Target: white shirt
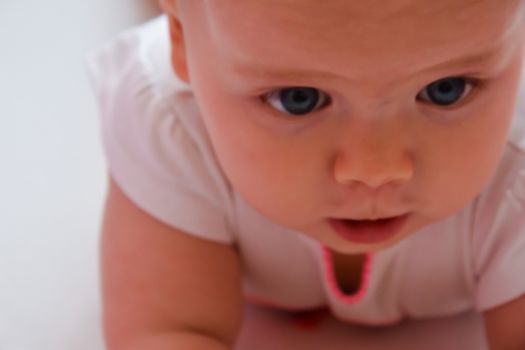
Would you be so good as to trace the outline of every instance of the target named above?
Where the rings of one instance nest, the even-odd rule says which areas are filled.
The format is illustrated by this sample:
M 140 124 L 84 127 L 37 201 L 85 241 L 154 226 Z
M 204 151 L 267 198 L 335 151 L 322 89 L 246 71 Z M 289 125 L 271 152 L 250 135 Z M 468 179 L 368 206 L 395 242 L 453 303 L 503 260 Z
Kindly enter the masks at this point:
M 178 79 L 171 69 L 167 18 L 161 17 L 153 21 L 125 32 L 109 43 L 93 52 L 88 59 L 89 72 L 100 104 L 103 141 L 109 169 L 114 179 L 135 204 L 165 223 L 202 238 L 237 246 L 241 258 L 244 277 L 244 291 L 247 299 L 288 309 L 304 309 L 328 307 L 339 319 L 373 325 L 394 323 L 404 318 L 422 318 L 444 316 L 459 313 L 473 308 L 482 311 L 509 301 L 525 293 L 525 113 L 518 107 L 511 133 L 501 163 L 488 187 L 459 213 L 425 228 L 394 246 L 378 253 L 368 255 L 358 292 L 353 295 L 342 294 L 335 281 L 330 252 L 317 242 L 298 232 L 274 224 L 248 205 L 230 185 L 216 159 L 190 86 Z

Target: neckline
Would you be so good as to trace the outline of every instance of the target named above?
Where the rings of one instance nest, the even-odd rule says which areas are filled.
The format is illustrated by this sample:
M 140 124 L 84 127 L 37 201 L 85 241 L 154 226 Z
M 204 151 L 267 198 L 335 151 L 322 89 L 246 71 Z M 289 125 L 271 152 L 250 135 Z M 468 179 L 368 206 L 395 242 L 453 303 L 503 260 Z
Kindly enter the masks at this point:
M 360 273 L 359 284 L 356 291 L 354 293 L 350 294 L 345 293 L 340 287 L 337 278 L 334 263 L 334 258 L 332 253 L 329 248 L 322 246 L 323 264 L 324 273 L 326 280 L 326 284 L 330 293 L 334 296 L 341 302 L 347 304 L 354 304 L 361 301 L 366 295 L 369 287 L 373 258 L 373 253 L 365 253 L 364 259 Z

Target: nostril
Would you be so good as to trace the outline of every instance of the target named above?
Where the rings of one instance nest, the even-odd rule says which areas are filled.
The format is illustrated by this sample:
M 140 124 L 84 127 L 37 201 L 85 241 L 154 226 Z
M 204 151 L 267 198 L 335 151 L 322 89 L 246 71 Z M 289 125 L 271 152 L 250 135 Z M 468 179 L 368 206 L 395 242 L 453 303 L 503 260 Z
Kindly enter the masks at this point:
M 347 181 L 337 181 L 345 187 L 345 192 L 349 191 L 351 193 L 355 196 L 366 198 L 371 197 L 375 197 L 389 193 L 395 192 L 399 190 L 405 182 L 401 180 L 396 179 L 394 180 L 390 180 L 378 182 L 368 181 L 353 180 Z
M 344 160 L 337 161 L 334 165 L 334 177 L 337 182 L 344 185 L 358 187 L 363 186 L 370 190 L 375 191 L 387 187 L 397 187 L 411 180 L 414 175 L 414 169 L 412 160 L 405 157 L 403 157 L 397 161 L 367 161 L 362 159 Z

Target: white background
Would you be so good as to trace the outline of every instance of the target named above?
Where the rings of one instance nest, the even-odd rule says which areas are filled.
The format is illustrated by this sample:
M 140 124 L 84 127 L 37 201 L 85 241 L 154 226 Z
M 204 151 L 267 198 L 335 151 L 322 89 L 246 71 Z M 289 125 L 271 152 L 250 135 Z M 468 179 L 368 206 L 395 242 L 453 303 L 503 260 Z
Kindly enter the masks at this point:
M 106 182 L 105 166 L 98 132 L 98 112 L 85 70 L 83 60 L 87 51 L 131 24 L 141 22 L 155 14 L 154 0 L 0 0 L 0 350 L 95 350 L 102 349 L 99 327 L 100 304 L 98 294 L 97 237 Z

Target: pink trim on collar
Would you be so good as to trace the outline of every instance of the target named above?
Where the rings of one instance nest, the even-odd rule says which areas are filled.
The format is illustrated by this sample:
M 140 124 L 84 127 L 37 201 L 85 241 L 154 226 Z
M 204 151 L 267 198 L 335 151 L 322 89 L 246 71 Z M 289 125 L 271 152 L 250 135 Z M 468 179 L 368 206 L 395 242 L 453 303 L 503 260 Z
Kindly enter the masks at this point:
M 371 253 L 366 254 L 366 259 L 363 266 L 363 270 L 361 274 L 361 279 L 358 291 L 352 295 L 348 295 L 342 292 L 337 283 L 333 263 L 332 256 L 328 248 L 323 246 L 322 248 L 325 273 L 327 280 L 327 284 L 331 293 L 337 297 L 342 302 L 348 304 L 356 303 L 362 300 L 365 296 L 368 289 L 373 258 L 373 254 Z

